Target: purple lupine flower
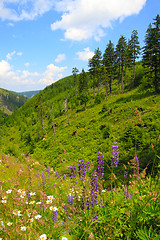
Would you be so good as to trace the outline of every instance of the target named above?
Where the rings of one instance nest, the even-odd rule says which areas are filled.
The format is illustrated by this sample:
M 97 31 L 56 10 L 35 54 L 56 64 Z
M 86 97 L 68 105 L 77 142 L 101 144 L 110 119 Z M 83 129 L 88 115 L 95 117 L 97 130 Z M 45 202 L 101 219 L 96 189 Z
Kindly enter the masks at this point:
M 87 206 L 87 210 L 89 210 L 89 205 L 90 205 L 89 201 L 89 197 L 87 195 L 86 206 Z
M 72 182 L 75 181 L 76 181 L 77 171 L 76 170 L 76 166 L 75 165 L 71 165 L 70 168 L 71 173 L 70 174 L 70 178 Z
M 125 189 L 124 194 L 126 199 L 131 199 L 131 195 L 128 191 L 128 189 Z
M 64 173 L 63 177 L 63 181 L 66 177 L 66 176 Z
M 46 169 L 46 171 L 48 174 L 50 170 L 49 165 Z
M 102 153 L 100 152 L 98 152 L 97 165 L 97 173 L 98 177 L 103 178 L 104 170 L 104 157 Z
M 53 211 L 53 222 L 54 222 L 58 221 L 57 212 L 57 208 L 55 206 L 55 209 Z
M 104 207 L 104 203 L 102 198 L 99 205 L 99 207 L 105 208 Z
M 118 143 L 116 142 L 115 141 L 113 146 L 112 144 L 112 156 L 111 167 L 115 166 L 116 168 L 118 166 L 119 158 Z
M 127 178 L 128 174 L 125 170 L 124 174 L 124 178 Z
M 85 163 L 83 159 L 80 159 L 78 165 L 79 175 L 79 179 L 84 179 L 86 176 L 86 169 L 89 169 L 89 162 L 87 162 Z
M 27 191 L 27 194 L 28 202 L 30 202 L 30 198 L 29 191 Z
M 73 196 L 68 196 L 67 199 L 67 203 L 69 204 L 73 204 Z
M 92 220 L 93 224 L 91 225 L 96 225 L 98 222 L 98 216 L 96 211 L 95 214 L 93 216 Z
M 97 204 L 97 199 L 98 185 L 98 177 L 96 171 L 94 171 L 93 175 L 92 173 L 91 182 L 91 192 L 92 202 L 92 206 L 96 204 Z
M 134 175 L 140 176 L 139 175 L 139 160 L 137 156 L 137 154 L 135 154 L 135 158 L 134 167 Z

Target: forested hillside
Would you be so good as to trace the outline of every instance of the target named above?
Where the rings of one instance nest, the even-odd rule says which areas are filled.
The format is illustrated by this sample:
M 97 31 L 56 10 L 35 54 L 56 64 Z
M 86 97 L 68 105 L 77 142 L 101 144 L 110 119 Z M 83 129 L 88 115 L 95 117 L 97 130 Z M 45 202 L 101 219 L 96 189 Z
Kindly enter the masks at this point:
M 21 107 L 27 100 L 27 98 L 23 96 L 19 96 L 19 95 L 13 92 L 5 90 L 5 89 L 0 88 L 0 123 L 3 122 L 4 118 L 9 115 L 13 113 L 13 111 Z

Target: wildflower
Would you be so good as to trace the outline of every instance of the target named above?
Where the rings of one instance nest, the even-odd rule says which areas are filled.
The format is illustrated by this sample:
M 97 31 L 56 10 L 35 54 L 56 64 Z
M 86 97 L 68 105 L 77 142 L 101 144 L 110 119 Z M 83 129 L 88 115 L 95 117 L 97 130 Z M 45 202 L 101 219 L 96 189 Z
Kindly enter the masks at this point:
M 112 144 L 112 156 L 111 167 L 115 166 L 116 168 L 118 166 L 119 158 L 118 143 L 116 142 L 115 141 L 113 146 Z
M 73 196 L 68 196 L 67 199 L 67 203 L 69 204 L 73 204 Z
M 47 196 L 48 201 L 49 200 L 53 200 L 54 198 L 52 195 L 51 196 Z
M 126 199 L 131 199 L 131 195 L 128 191 L 128 189 L 125 189 L 124 194 Z
M 14 223 L 8 222 L 7 225 L 10 226 Z
M 71 181 L 77 180 L 76 179 L 77 174 L 75 165 L 71 165 L 70 168 L 71 174 L 70 172 L 70 177 Z
M 36 201 L 31 201 L 29 204 L 33 205 L 35 202 Z
M 35 196 L 37 194 L 34 192 L 30 192 L 29 195 L 31 196 Z
M 21 216 L 21 211 L 17 210 L 13 210 L 13 214 L 19 216 Z
M 98 153 L 97 164 L 97 175 L 102 178 L 103 178 L 104 170 L 104 158 L 101 152 Z
M 79 172 L 79 177 L 80 179 L 84 179 L 86 175 L 86 169 L 89 169 L 89 162 L 87 162 L 85 163 L 83 159 L 80 159 L 79 162 L 78 166 L 79 164 L 78 168 Z
M 36 205 L 40 205 L 41 203 L 42 202 L 37 202 Z
M 60 240 L 67 240 L 67 238 L 66 237 L 62 237 L 62 239 Z
M 44 240 L 48 239 L 47 238 L 46 234 L 42 234 L 44 235 L 41 235 L 39 239 Z
M 102 193 L 105 193 L 107 191 L 103 189 L 102 188 Z
M 7 194 L 11 193 L 13 191 L 9 189 L 9 190 L 6 191 Z
M 26 231 L 27 228 L 24 226 L 22 226 L 21 229 L 21 231 Z
M 37 215 L 36 214 L 35 219 L 39 220 L 42 216 L 41 215 Z
M 20 189 L 19 188 L 18 193 L 21 193 L 22 191 L 22 189 Z
M 53 209 L 53 222 L 57 221 L 58 219 L 57 214 L 57 210 L 58 210 L 55 206 Z
M 135 159 L 134 166 L 134 175 L 140 176 L 139 175 L 139 160 L 137 156 L 137 154 L 135 154 L 135 158 L 133 159 Z
M 48 200 L 47 199 L 46 204 L 48 204 L 52 203 L 52 200 Z
M 96 172 L 94 171 L 93 175 L 92 173 L 91 181 L 92 179 L 91 184 L 91 192 L 92 202 L 92 206 L 96 203 L 97 205 L 97 199 L 98 185 L 98 177 Z
M 28 220 L 30 221 L 29 222 L 31 223 L 35 220 L 32 218 Z
M 2 203 L 5 204 L 7 203 L 7 200 L 1 200 Z

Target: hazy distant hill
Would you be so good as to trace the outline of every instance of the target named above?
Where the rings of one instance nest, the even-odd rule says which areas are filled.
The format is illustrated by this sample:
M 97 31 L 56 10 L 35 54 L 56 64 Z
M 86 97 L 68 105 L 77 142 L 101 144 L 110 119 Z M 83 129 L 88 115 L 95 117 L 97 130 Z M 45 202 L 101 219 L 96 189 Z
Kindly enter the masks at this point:
M 13 92 L 0 88 L 0 122 L 2 122 L 4 118 L 13 113 L 13 111 L 19 108 L 26 102 L 28 98 L 23 96 L 21 96 Z
M 31 98 L 37 94 L 37 92 L 38 94 L 40 90 L 35 90 L 37 91 L 31 91 L 19 92 L 15 92 L 19 95 L 22 95 L 26 97 Z

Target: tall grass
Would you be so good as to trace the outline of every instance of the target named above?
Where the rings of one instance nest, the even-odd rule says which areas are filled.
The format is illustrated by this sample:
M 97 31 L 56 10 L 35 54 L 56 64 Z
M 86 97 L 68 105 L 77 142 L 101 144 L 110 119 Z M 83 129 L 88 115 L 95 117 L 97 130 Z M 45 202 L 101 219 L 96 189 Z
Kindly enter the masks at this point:
M 159 231 L 160 225 L 159 180 L 158 175 L 154 179 L 150 176 L 146 176 L 146 168 L 139 173 L 138 166 L 138 157 L 136 156 L 126 165 L 124 165 L 124 178 L 120 180 L 117 171 L 118 165 L 107 165 L 102 153 L 99 153 L 97 159 L 97 166 L 82 159 L 77 161 L 77 165 L 72 166 L 68 166 L 70 173 L 62 174 L 49 167 L 45 167 L 36 162 L 29 156 L 21 163 L 16 158 L 9 156 L 2 156 L 0 162 L 0 239 L 25 240 L 48 239 L 61 240 L 108 239 L 160 239 Z M 107 167 L 110 171 L 110 179 L 106 185 L 103 175 Z M 111 162 L 113 162 L 114 154 Z

